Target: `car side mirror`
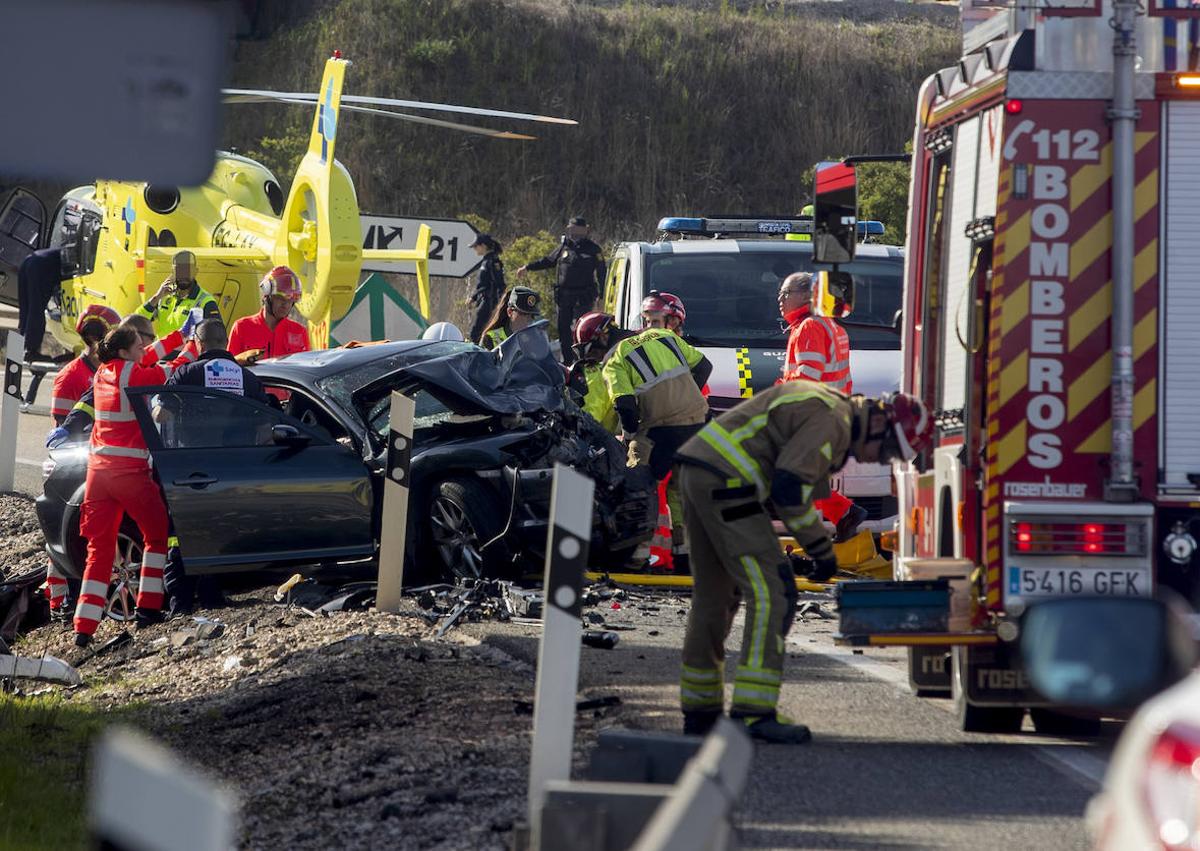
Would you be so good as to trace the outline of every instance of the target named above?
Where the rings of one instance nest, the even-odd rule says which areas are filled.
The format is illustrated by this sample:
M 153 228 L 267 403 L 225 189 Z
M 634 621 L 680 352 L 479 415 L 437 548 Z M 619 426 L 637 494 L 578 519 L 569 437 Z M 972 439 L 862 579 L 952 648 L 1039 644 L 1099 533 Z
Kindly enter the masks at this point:
M 311 441 L 311 438 L 292 425 L 282 424 L 277 424 L 272 427 L 271 435 L 272 443 L 279 445 L 293 447 L 300 447 L 308 445 Z
M 1168 600 L 1137 597 L 1073 597 L 1047 600 L 1032 604 L 1020 620 L 1019 647 L 1023 665 L 1035 690 L 1052 703 L 1069 708 L 1128 711 L 1187 676 L 1200 660 L 1200 651 L 1194 626 L 1181 604 Z
M 857 217 L 857 192 L 856 173 L 854 165 L 837 162 L 823 162 L 816 166 L 815 177 L 813 235 L 813 262 L 819 264 L 846 264 L 854 259 L 858 236 Z

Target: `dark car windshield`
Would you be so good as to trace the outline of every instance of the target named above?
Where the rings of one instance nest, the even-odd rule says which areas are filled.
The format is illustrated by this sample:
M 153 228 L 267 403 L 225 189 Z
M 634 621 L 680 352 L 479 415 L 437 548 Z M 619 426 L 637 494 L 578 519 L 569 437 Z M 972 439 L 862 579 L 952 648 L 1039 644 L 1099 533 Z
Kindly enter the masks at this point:
M 687 306 L 686 337 L 697 344 L 727 347 L 754 345 L 786 345 L 787 334 L 778 312 L 777 296 L 781 280 L 794 271 L 814 271 L 809 251 L 715 251 L 711 253 L 678 253 L 646 254 L 645 291 L 656 289 L 677 294 Z M 855 310 L 844 322 L 853 349 L 899 350 L 901 338 L 893 329 L 894 314 L 900 307 L 903 258 L 861 258 L 839 268 L 855 276 Z
M 353 368 L 321 378 L 316 383 L 322 392 L 347 411 L 354 411 L 352 396 L 355 391 L 389 374 L 416 362 L 453 354 L 472 348 L 471 344 L 451 341 L 440 341 L 358 365 Z

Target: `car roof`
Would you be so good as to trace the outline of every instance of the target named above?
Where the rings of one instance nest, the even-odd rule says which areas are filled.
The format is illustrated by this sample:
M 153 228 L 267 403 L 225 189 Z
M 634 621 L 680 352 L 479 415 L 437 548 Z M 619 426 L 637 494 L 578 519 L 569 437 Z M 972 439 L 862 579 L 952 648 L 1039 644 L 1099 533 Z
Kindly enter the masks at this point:
M 301 384 L 308 384 L 327 376 L 362 367 L 367 364 L 403 353 L 414 353 L 437 342 L 426 340 L 410 340 L 367 345 L 350 348 L 343 347 L 302 352 L 260 361 L 253 367 L 253 372 L 261 378 L 289 380 Z
M 635 245 L 645 254 L 765 253 L 793 252 L 812 254 L 812 245 L 810 241 L 768 239 L 684 239 L 658 242 L 630 242 L 622 245 Z M 882 259 L 903 257 L 903 249 L 898 246 L 865 243 L 857 246 L 856 257 Z

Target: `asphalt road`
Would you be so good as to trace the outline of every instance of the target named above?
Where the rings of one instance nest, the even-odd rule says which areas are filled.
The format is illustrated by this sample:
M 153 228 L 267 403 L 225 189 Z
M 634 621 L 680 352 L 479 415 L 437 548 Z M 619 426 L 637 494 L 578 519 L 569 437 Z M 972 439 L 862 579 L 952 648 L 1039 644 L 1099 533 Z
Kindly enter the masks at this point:
M 47 455 L 44 446 L 46 433 L 54 426 L 49 414 L 49 405 L 52 389 L 53 377 L 51 373 L 42 383 L 35 403 L 30 410 L 20 415 L 17 439 L 14 490 L 19 493 L 34 497 L 42 492 L 41 464 Z M 29 374 L 24 375 L 24 390 L 29 387 Z
M 780 711 L 811 726 L 815 741 L 801 747 L 759 746 L 737 820 L 739 848 L 974 849 L 1011 848 L 1068 849 L 1089 847 L 1082 817 L 1088 800 L 1099 784 L 1111 749 L 1111 739 L 1095 741 L 1067 741 L 1028 733 L 1004 736 L 959 733 L 948 700 L 915 698 L 908 689 L 902 650 L 867 650 L 862 656 L 832 645 L 835 620 L 810 620 L 794 627 Z M 580 676 L 580 696 L 620 695 L 623 709 L 613 722 L 621 726 L 679 732 L 677 679 L 686 601 L 659 598 L 646 605 L 627 603 L 620 611 L 596 610 L 610 622 L 631 625 L 614 651 L 583 649 Z M 483 622 L 463 629 L 531 663 L 536 662 L 538 630 Z M 734 650 L 741 627 L 740 619 L 729 647 Z

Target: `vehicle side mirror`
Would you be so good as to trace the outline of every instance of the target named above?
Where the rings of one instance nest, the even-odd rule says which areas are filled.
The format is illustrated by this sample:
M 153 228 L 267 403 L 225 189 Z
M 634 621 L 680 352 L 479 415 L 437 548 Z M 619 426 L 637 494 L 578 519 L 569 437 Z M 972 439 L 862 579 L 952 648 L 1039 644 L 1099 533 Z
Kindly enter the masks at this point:
M 292 425 L 282 424 L 277 424 L 272 427 L 271 434 L 272 443 L 279 445 L 293 447 L 300 447 L 308 445 L 311 441 L 311 438 Z
M 857 188 L 855 166 L 836 162 L 823 162 L 816 166 L 815 177 L 813 239 L 813 262 L 820 264 L 842 264 L 851 262 L 854 258 L 857 241 Z
M 1035 690 L 1052 703 L 1069 708 L 1128 711 L 1187 676 L 1200 660 L 1194 625 L 1183 612 L 1179 604 L 1143 597 L 1075 597 L 1047 600 L 1032 604 L 1020 621 L 1019 648 L 1023 665 Z

